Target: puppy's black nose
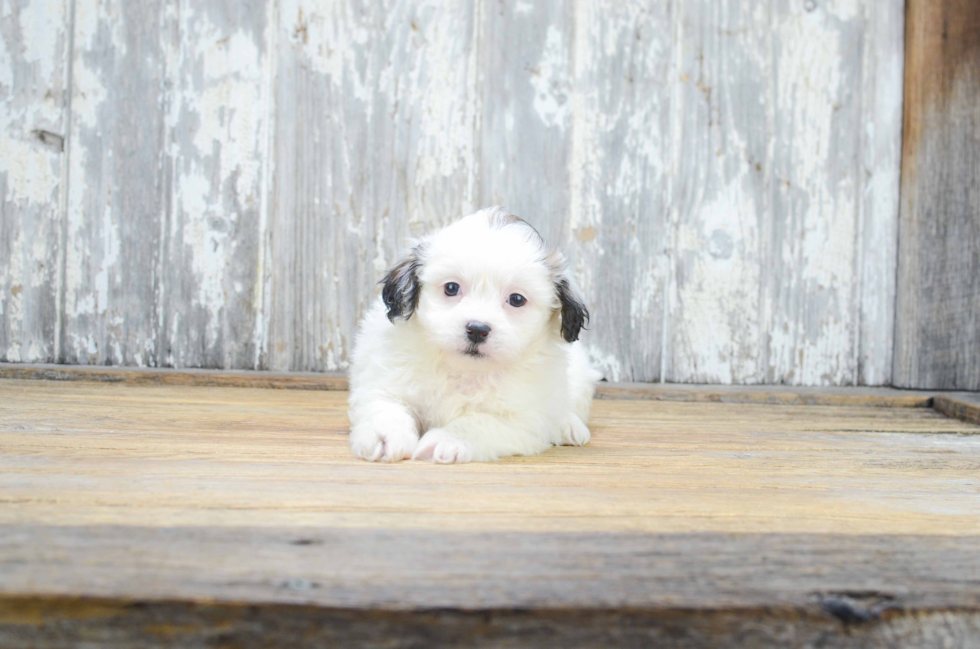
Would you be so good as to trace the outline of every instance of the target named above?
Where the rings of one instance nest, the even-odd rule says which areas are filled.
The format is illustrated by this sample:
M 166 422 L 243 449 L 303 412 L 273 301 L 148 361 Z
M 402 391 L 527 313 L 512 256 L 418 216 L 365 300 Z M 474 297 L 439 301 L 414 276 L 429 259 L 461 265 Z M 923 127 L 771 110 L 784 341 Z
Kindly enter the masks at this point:
M 478 322 L 469 322 L 466 327 L 467 336 L 470 341 L 476 344 L 479 344 L 485 342 L 491 330 L 490 326 L 484 323 Z

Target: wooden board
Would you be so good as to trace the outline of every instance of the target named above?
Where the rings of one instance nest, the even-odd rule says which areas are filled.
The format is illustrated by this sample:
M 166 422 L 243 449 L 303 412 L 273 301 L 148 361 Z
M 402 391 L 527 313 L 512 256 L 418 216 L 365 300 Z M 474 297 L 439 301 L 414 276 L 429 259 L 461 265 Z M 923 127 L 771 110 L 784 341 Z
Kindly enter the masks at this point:
M 155 303 L 157 311 L 157 350 L 142 365 L 229 368 L 254 367 L 257 360 L 257 308 L 262 290 L 259 247 L 268 210 L 267 198 L 273 106 L 269 39 L 274 3 L 204 2 L 182 0 L 173 4 L 163 39 L 167 55 L 167 80 L 163 98 L 166 111 L 166 146 L 162 181 L 166 204 Z
M 0 75 L 0 125 L 5 125 L 0 274 L 0 360 L 309 371 L 345 370 L 357 321 L 377 292 L 377 281 L 409 239 L 479 207 L 502 202 L 566 249 L 595 316 L 585 339 L 595 362 L 612 381 L 882 385 L 891 381 L 903 7 L 902 2 L 775 2 L 764 10 L 748 2 L 665 3 L 395 2 L 268 0 L 238 5 L 217 0 L 129 3 L 116 0 L 80 5 L 10 0 L 1 69 L 16 71 L 10 84 Z M 47 144 L 29 134 L 48 131 Z
M 71 3 L 64 1 L 23 3 L 10 0 L 0 1 L 0 360 L 20 362 L 55 362 L 58 357 L 59 300 L 63 251 L 63 200 L 67 186 L 65 137 L 68 119 L 69 69 L 68 61 L 71 37 Z
M 158 0 L 137 4 L 120 0 L 78 4 L 74 12 L 72 64 L 72 83 L 64 260 L 65 274 L 61 290 L 64 309 L 58 324 L 60 332 L 59 362 L 140 365 L 157 365 L 161 350 L 158 329 L 161 258 L 168 214 L 167 115 L 163 97 L 166 89 L 168 28 L 165 2 Z
M 83 638 L 94 645 L 255 647 L 287 642 L 292 646 L 372 646 L 383 640 L 395 646 L 510 646 L 515 642 L 561 646 L 635 646 L 653 638 L 666 647 L 771 646 L 792 637 L 796 646 L 862 646 L 887 641 L 922 647 L 940 637 L 955 647 L 980 629 L 980 605 L 975 586 L 980 576 L 980 496 L 975 478 L 980 467 L 980 428 L 937 415 L 929 409 L 597 400 L 591 445 L 489 464 L 446 466 L 407 462 L 385 466 L 354 460 L 346 447 L 346 392 L 0 380 L 0 644 L 6 647 L 69 647 Z
M 296 525 L 477 530 L 716 532 L 978 534 L 980 507 L 973 480 L 980 458 L 980 427 L 944 417 L 927 409 L 621 401 L 595 401 L 594 442 L 584 449 L 557 448 L 539 457 L 463 467 L 433 467 L 424 463 L 380 465 L 355 461 L 346 445 L 346 393 L 193 387 L 138 387 L 110 384 L 3 381 L 1 411 L 5 468 L 0 523 L 168 525 Z
M 600 382 L 595 397 L 602 399 L 698 402 L 751 403 L 778 405 L 832 405 L 887 407 L 896 408 L 932 406 L 934 392 L 902 390 L 886 388 L 817 388 L 782 386 L 737 386 L 648 383 L 614 383 Z M 264 388 L 308 390 L 348 390 L 347 376 L 337 373 L 286 373 L 257 371 L 185 370 L 39 364 L 31 365 L 0 363 L 0 379 L 12 379 L 124 383 L 132 385 L 163 385 Z
M 970 0 L 909 0 L 908 9 L 900 244 L 897 310 L 903 315 L 896 320 L 895 384 L 904 387 L 962 390 L 980 390 L 980 185 L 980 4 Z
M 76 647 L 82 639 L 91 647 L 378 647 L 657 647 L 695 649 L 770 647 L 819 648 L 900 646 L 904 648 L 970 647 L 980 631 L 980 602 L 974 585 L 980 569 L 975 549 L 980 537 L 947 538 L 895 536 L 653 534 L 528 534 L 312 529 L 75 527 L 62 528 L 2 527 L 0 569 L 9 580 L 0 587 L 0 641 L 7 649 Z M 23 586 L 46 595 L 19 595 L 15 589 Z M 81 590 L 102 596 L 81 598 L 71 595 Z
M 871 3 L 775 2 L 762 12 L 755 3 L 715 3 L 678 3 L 673 30 L 676 61 L 670 139 L 672 240 L 666 247 L 671 257 L 664 373 L 665 381 L 715 383 L 781 383 L 805 385 L 881 384 L 890 382 L 890 342 L 897 205 L 887 188 L 897 185 L 898 145 L 887 133 L 897 131 L 900 116 L 901 74 L 902 2 Z
M 947 395 L 936 395 L 933 400 L 933 408 L 939 412 L 966 422 L 980 425 L 980 395 L 973 393 L 961 394 L 954 393 Z

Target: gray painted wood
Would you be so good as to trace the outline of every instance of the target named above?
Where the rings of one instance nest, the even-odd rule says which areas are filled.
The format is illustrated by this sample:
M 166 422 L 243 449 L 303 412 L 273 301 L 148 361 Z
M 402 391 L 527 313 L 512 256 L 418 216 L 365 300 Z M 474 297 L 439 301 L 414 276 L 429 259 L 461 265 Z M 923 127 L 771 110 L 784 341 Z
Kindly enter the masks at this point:
M 66 219 L 66 250 L 42 244 L 45 266 L 66 266 L 61 290 L 39 288 L 16 340 L 48 341 L 10 355 L 14 298 L 4 289 L 0 360 L 51 360 L 79 363 L 329 371 L 346 369 L 357 321 L 376 294 L 378 279 L 412 237 L 482 206 L 502 202 L 565 248 L 590 302 L 594 320 L 585 340 L 595 362 L 611 380 L 849 385 L 890 383 L 893 348 L 903 7 L 899 0 L 743 3 L 727 0 L 578 3 L 456 1 L 439 3 L 273 0 L 251 4 L 173 0 L 140 5 L 107 0 L 79 5 L 74 27 L 72 124 L 64 210 L 46 205 L 53 223 Z M 3 233 L 14 233 L 16 222 L 37 224 L 28 208 L 5 202 Z M 3 234 L 22 259 L 30 254 L 22 235 Z M 15 100 L 3 98 L 3 110 L 16 114 Z
M 712 2 L 682 4 L 676 28 L 680 61 L 671 129 L 675 152 L 671 196 L 673 234 L 667 379 L 674 381 L 832 385 L 889 382 L 888 334 L 894 318 L 890 308 L 893 298 L 896 167 L 901 61 L 894 53 L 900 42 L 902 3 L 819 3 L 773 2 L 769 10 Z M 884 25 L 873 27 L 882 11 L 889 16 Z
M 69 2 L 28 3 L 4 0 L 0 4 L 0 360 L 22 362 L 53 362 L 57 356 L 58 289 L 61 240 L 62 196 L 66 185 L 64 172 L 70 12 Z
M 907 58 L 906 96 L 897 313 L 895 344 L 895 382 L 898 386 L 969 390 L 980 390 L 980 100 L 980 4 L 966 0 L 927 2 L 912 0 L 909 4 L 909 32 Z
M 69 141 L 69 190 L 67 198 L 64 303 L 59 360 L 69 363 L 154 365 L 161 352 L 158 330 L 162 242 L 169 200 L 166 132 L 167 38 L 172 36 L 163 0 L 136 4 L 122 0 L 76 3 L 72 65 L 71 131 Z
M 345 367 L 358 320 L 376 294 L 378 280 L 407 244 L 407 238 L 450 221 L 471 209 L 475 138 L 474 6 L 462 1 L 443 6 L 429 3 L 389 2 L 367 5 L 356 2 L 323 3 L 294 0 L 282 3 L 277 31 L 276 130 L 274 197 L 269 217 L 260 367 L 283 370 L 332 370 Z
M 861 86 L 865 94 L 861 110 L 858 185 L 862 192 L 858 199 L 858 260 L 861 283 L 858 297 L 860 326 L 855 329 L 856 336 L 858 383 L 864 385 L 880 385 L 890 383 L 892 377 L 897 263 L 899 191 L 902 149 L 900 136 L 902 120 L 905 26 L 904 1 L 889 1 L 886 5 L 867 3 L 863 5 L 864 35 Z
M 576 11 L 574 91 L 572 97 L 570 172 L 571 200 L 565 243 L 579 281 L 590 301 L 593 322 L 584 338 L 596 366 L 611 380 L 664 381 L 661 371 L 664 334 L 664 294 L 669 287 L 668 170 L 672 35 L 668 27 L 674 10 L 669 3 L 629 2 L 583 3 Z
M 180 0 L 171 27 L 173 38 L 168 40 L 167 123 L 166 181 L 170 182 L 160 272 L 157 364 L 167 366 L 190 367 L 253 367 L 256 356 L 256 301 L 262 288 L 257 265 L 269 161 L 271 89 L 268 48 L 270 18 L 260 5 L 236 2 L 199 2 Z

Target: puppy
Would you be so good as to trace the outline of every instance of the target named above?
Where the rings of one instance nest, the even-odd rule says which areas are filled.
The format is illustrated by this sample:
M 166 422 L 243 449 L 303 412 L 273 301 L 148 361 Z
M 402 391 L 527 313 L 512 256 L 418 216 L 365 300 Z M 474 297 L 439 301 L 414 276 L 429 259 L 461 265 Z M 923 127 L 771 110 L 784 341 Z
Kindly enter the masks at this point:
M 541 236 L 527 223 L 498 207 L 479 211 L 418 242 L 384 277 L 381 297 L 361 323 L 350 367 L 350 443 L 353 454 L 366 460 L 393 462 L 409 458 L 444 463 L 494 460 L 507 456 L 537 454 L 554 445 L 584 445 L 591 439 L 587 421 L 598 373 L 590 367 L 585 351 L 577 341 L 581 329 L 588 323 L 589 313 L 560 253 L 547 248 Z

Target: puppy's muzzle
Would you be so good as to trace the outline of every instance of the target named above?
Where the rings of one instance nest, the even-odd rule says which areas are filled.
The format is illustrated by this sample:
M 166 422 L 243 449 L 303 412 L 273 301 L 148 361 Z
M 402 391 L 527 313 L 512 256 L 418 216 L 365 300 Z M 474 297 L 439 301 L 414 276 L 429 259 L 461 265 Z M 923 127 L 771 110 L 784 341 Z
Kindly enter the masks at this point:
M 469 322 L 466 327 L 467 339 L 474 344 L 480 344 L 486 341 L 491 330 L 490 326 L 484 323 L 478 322 Z

